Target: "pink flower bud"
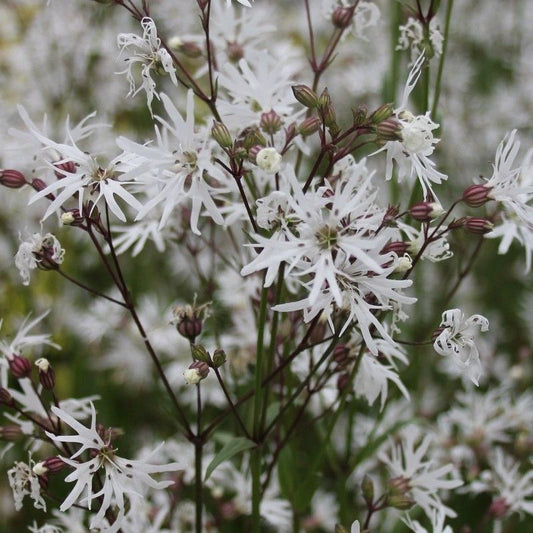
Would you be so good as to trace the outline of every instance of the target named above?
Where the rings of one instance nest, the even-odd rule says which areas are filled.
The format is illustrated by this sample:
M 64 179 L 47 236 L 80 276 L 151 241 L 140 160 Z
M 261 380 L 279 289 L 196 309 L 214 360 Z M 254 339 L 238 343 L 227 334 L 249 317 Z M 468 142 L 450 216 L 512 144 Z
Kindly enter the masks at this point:
M 482 235 L 489 233 L 493 230 L 494 224 L 488 220 L 484 218 L 474 217 L 468 217 L 464 224 L 464 228 L 469 232 L 473 234 Z
M 28 377 L 31 373 L 32 366 L 30 361 L 26 358 L 15 354 L 8 360 L 9 367 L 13 376 L 18 379 Z
M 281 118 L 273 109 L 268 112 L 261 114 L 260 126 L 263 131 L 268 134 L 273 134 L 279 131 L 281 127 L 282 123 Z
M 10 169 L 4 169 L 0 171 L 0 184 L 6 187 L 15 189 L 20 188 L 28 183 L 24 175 L 20 172 L 16 170 Z
M 479 184 L 475 184 L 470 186 L 463 192 L 462 196 L 462 200 L 468 205 L 475 208 L 483 206 L 486 203 L 492 199 L 488 198 L 492 188 L 484 185 Z
M 349 26 L 353 18 L 354 12 L 354 8 L 339 6 L 333 12 L 331 20 L 334 26 L 340 29 L 344 29 Z

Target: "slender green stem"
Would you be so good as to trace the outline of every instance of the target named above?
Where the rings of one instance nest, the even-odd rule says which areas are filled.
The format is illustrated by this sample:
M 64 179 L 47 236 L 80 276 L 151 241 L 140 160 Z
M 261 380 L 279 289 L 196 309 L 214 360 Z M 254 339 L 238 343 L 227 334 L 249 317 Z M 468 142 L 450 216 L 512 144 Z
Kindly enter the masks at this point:
M 435 91 L 432 108 L 431 115 L 434 119 L 437 112 L 441 89 L 441 85 L 446 54 L 447 53 L 449 32 L 453 5 L 453 0 L 448 0 L 445 18 L 444 39 L 442 53 L 440 58 L 435 87 Z
M 264 338 L 266 322 L 268 288 L 263 286 L 257 323 L 257 340 L 256 355 L 255 378 L 255 392 L 253 410 L 252 433 L 257 442 L 261 433 L 261 424 L 262 406 L 264 391 L 261 385 L 263 377 L 264 363 Z M 252 529 L 253 533 L 260 533 L 260 527 L 261 519 L 260 514 L 261 492 L 261 484 L 260 480 L 261 470 L 261 446 L 258 441 L 258 446 L 251 451 L 252 491 Z
M 203 497 L 202 463 L 203 455 L 203 440 L 197 437 L 194 444 L 195 446 L 195 506 L 196 512 L 195 529 L 196 533 L 202 533 Z M 197 390 L 197 435 L 201 435 L 201 417 L 202 413 L 201 390 L 201 385 L 199 382 L 196 386 Z

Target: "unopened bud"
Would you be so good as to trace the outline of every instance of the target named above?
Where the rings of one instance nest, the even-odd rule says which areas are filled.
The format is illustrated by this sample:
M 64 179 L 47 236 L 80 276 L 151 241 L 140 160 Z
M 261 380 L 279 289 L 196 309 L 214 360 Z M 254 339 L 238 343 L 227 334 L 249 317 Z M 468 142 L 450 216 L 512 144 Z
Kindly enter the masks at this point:
M 215 121 L 211 130 L 212 136 L 217 143 L 223 148 L 229 148 L 233 145 L 233 141 L 230 133 L 226 125 L 221 122 Z
M 226 361 L 227 357 L 226 358 L 226 353 L 221 349 L 216 349 L 213 354 L 212 360 L 214 367 L 218 368 L 223 365 Z
M 370 121 L 374 124 L 378 124 L 386 120 L 391 117 L 394 113 L 394 109 L 392 104 L 383 104 L 374 111 L 370 116 Z
M 483 185 L 479 184 L 475 184 L 470 186 L 463 192 L 462 196 L 462 200 L 468 205 L 475 208 L 483 206 L 486 203 L 492 199 L 488 196 L 493 188 Z
M 55 387 L 55 372 L 49 362 L 46 358 L 40 358 L 34 362 L 38 369 L 40 382 L 44 389 L 51 390 Z
M 269 174 L 273 174 L 277 173 L 281 169 L 281 165 L 282 157 L 275 148 L 269 147 L 271 148 L 265 148 L 259 151 L 255 157 L 257 166 Z
M 56 456 L 52 456 L 43 461 L 35 464 L 33 468 L 33 473 L 38 476 L 42 476 L 48 473 L 53 473 L 61 471 L 65 466 L 65 464 L 60 457 Z
M 401 129 L 401 125 L 396 119 L 392 117 L 382 121 L 377 125 L 376 132 L 379 141 L 397 141 L 402 140 Z
M 228 59 L 233 62 L 237 62 L 244 57 L 244 50 L 242 46 L 237 42 L 233 41 L 233 42 L 228 43 L 226 51 L 228 56 Z
M 352 109 L 353 122 L 353 126 L 358 126 L 362 124 L 366 121 L 368 110 L 367 106 L 363 104 L 360 104 L 356 109 Z
M 244 133 L 243 141 L 243 145 L 246 150 L 250 150 L 253 146 L 260 145 L 261 147 L 265 147 L 267 143 L 265 138 L 261 132 L 256 128 L 248 128 Z
M 318 105 L 318 97 L 316 93 L 309 87 L 302 84 L 292 86 L 292 90 L 295 97 L 298 101 L 306 107 L 312 109 L 316 108 Z
M 340 374 L 337 380 L 337 388 L 339 391 L 343 391 L 348 385 L 350 381 L 350 377 L 349 373 L 345 372 L 341 373 L 343 374 Z
M 57 162 L 53 163 L 55 170 L 55 174 L 58 179 L 62 179 L 66 177 L 67 174 L 74 174 L 76 171 L 76 164 L 72 161 L 68 160 L 68 161 Z
M 339 127 L 336 120 L 336 112 L 332 104 L 326 106 L 321 113 L 325 126 L 329 129 L 332 136 L 336 136 L 340 131 Z
M 196 301 L 191 305 L 187 305 L 184 307 L 176 307 L 172 309 L 173 317 L 171 323 L 176 325 L 178 332 L 192 343 L 194 343 L 195 339 L 201 334 L 203 327 L 203 321 L 209 312 L 209 304 L 196 305 Z
M 354 8 L 339 6 L 333 11 L 331 20 L 334 26 L 340 29 L 344 29 L 349 26 L 353 18 L 354 12 Z
M 503 497 L 499 497 L 494 499 L 491 504 L 489 508 L 489 514 L 494 518 L 501 518 L 505 516 L 508 512 L 511 506 Z
M 197 44 L 188 40 L 187 42 L 182 42 L 178 49 L 179 52 L 183 54 L 187 57 L 193 59 L 197 58 L 201 56 L 203 52 L 201 47 Z
M 410 208 L 409 212 L 412 217 L 416 220 L 423 222 L 427 222 L 440 216 L 444 213 L 444 211 L 440 203 L 436 202 L 420 202 L 415 204 Z
M 8 361 L 9 367 L 13 376 L 17 379 L 28 377 L 31 373 L 32 368 L 31 363 L 27 358 L 14 354 Z
M 275 134 L 281 129 L 282 123 L 281 117 L 273 110 L 262 114 L 260 121 L 260 127 L 265 133 L 270 134 Z
M 28 183 L 24 175 L 20 172 L 16 170 L 10 169 L 0 169 L 0 185 L 4 186 L 8 188 L 17 189 L 22 187 Z
M 463 227 L 469 232 L 473 234 L 482 235 L 489 233 L 493 230 L 494 224 L 488 220 L 483 218 L 473 217 L 468 217 L 465 222 Z
M 344 344 L 338 344 L 333 351 L 332 356 L 335 362 L 339 364 L 343 364 L 349 360 L 350 350 L 348 346 Z
M 399 257 L 406 253 L 409 247 L 409 243 L 401 241 L 393 241 L 386 244 L 380 253 L 385 254 L 391 252 L 395 252 Z
M 194 361 L 184 373 L 185 381 L 189 384 L 198 384 L 202 380 L 206 378 L 209 373 L 209 365 L 202 361 Z
M 78 226 L 82 224 L 84 220 L 80 213 L 78 209 L 71 209 L 61 214 L 61 221 L 63 225 L 71 226 Z
M 389 480 L 388 485 L 389 493 L 388 491 L 387 501 L 388 505 L 399 510 L 409 510 L 415 503 L 414 499 L 408 494 L 411 488 L 408 479 L 402 476 L 397 477 Z
M 5 405 L 11 407 L 15 405 L 15 401 L 10 393 L 7 389 L 2 387 L 1 389 L 0 387 L 0 405 Z
M 374 485 L 372 480 L 366 473 L 362 481 L 361 487 L 363 496 L 368 505 L 372 505 L 373 504 L 375 492 L 374 491 Z
M 207 351 L 203 345 L 199 345 L 193 344 L 191 346 L 192 355 L 195 360 L 207 363 L 211 363 L 211 358 L 208 351 Z
M 42 179 L 38 178 L 33 178 L 31 184 L 32 187 L 38 192 L 42 191 L 43 190 L 47 187 L 47 184 Z M 55 196 L 51 193 L 50 193 L 46 195 L 46 198 L 50 200 L 54 200 Z
M 396 273 L 403 273 L 411 269 L 413 264 L 411 257 L 407 254 L 402 255 L 404 256 L 399 257 L 399 258 L 394 269 L 395 274 Z
M 323 114 L 326 109 L 326 108 L 332 104 L 331 98 L 328 91 L 327 86 L 322 92 L 318 99 L 318 108 Z
M 9 425 L 7 426 L 0 426 L 0 440 L 10 442 L 14 442 L 20 439 L 24 435 L 20 426 L 18 425 Z
M 314 134 L 320 127 L 321 122 L 319 118 L 315 116 L 316 117 L 309 117 L 300 124 L 297 129 L 298 133 L 304 137 Z

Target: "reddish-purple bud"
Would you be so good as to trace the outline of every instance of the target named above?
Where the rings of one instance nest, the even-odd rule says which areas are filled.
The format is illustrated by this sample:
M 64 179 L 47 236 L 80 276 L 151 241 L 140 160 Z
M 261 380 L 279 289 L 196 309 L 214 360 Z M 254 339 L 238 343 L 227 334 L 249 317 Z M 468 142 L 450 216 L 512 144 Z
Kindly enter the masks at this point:
M 2 387 L 1 389 L 0 387 L 0 405 L 7 405 L 5 406 L 11 407 L 15 405 L 15 402 L 12 396 L 8 390 Z
M 503 497 L 498 497 L 493 500 L 489 508 L 489 514 L 494 518 L 501 518 L 505 516 L 508 512 L 511 506 Z
M 70 161 L 65 161 L 59 162 L 53 164 L 55 168 L 55 174 L 58 179 L 62 179 L 66 177 L 67 174 L 74 174 L 76 171 L 76 166 L 74 162 Z
M 13 376 L 17 379 L 28 377 L 31 373 L 32 366 L 30 361 L 26 358 L 15 354 L 8 360 L 9 367 Z
M 412 217 L 416 220 L 423 222 L 427 222 L 432 220 L 437 217 L 443 214 L 442 206 L 438 203 L 434 202 L 420 202 L 415 204 L 410 208 L 409 212 Z
M 476 217 L 468 217 L 465 222 L 463 227 L 470 233 L 480 235 L 484 235 L 491 232 L 494 228 L 494 224 L 488 220 L 484 218 Z
M 43 461 L 35 466 L 34 471 L 37 475 L 42 475 L 46 473 L 55 473 L 61 471 L 66 465 L 60 457 L 56 456 L 52 456 Z M 37 465 L 39 465 L 38 469 Z
M 265 133 L 270 134 L 275 134 L 281 129 L 282 123 L 281 117 L 273 110 L 261 114 L 260 127 Z
M 492 199 L 488 197 L 492 189 L 493 188 L 483 185 L 479 184 L 475 184 L 470 186 L 463 192 L 462 196 L 462 200 L 468 205 L 475 208 L 483 206 L 486 203 Z
M 391 252 L 395 252 L 399 257 L 406 253 L 409 247 L 409 243 L 406 243 L 402 241 L 391 241 L 385 245 L 385 246 L 382 250 L 382 255 Z
M 47 187 L 47 184 L 42 179 L 38 178 L 34 178 L 31 183 L 32 187 L 38 192 L 39 192 L 43 190 Z M 54 200 L 55 196 L 51 193 L 50 193 L 45 196 L 50 200 Z
M 401 125 L 396 119 L 392 117 L 382 121 L 377 125 L 376 129 L 376 133 L 379 141 L 397 141 L 402 140 L 401 129 Z
M 4 169 L 0 171 L 0 184 L 8 188 L 17 189 L 22 187 L 28 183 L 24 175 L 20 172 L 16 170 L 12 169 Z
M 332 356 L 335 361 L 336 362 L 340 364 L 340 363 L 344 363 L 349 360 L 350 349 L 344 344 L 339 344 L 334 348 Z
M 348 385 L 350 381 L 350 377 L 349 373 L 345 372 L 341 373 L 343 374 L 340 374 L 337 380 L 337 389 L 340 391 L 344 390 Z
M 49 362 L 46 358 L 40 358 L 34 363 L 38 368 L 39 375 L 39 379 L 44 389 L 51 390 L 55 387 L 55 372 Z
M 340 29 L 344 29 L 349 26 L 353 18 L 354 12 L 354 8 L 339 6 L 333 12 L 331 20 L 334 26 Z

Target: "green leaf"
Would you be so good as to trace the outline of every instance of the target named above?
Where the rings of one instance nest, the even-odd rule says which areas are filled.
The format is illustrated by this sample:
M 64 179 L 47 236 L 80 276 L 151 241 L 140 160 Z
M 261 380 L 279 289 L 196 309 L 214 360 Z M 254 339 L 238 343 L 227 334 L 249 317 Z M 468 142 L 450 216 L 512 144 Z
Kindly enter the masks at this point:
M 208 466 L 205 475 L 204 481 L 206 481 L 218 466 L 232 457 L 245 450 L 255 447 L 256 443 L 244 437 L 236 437 L 225 444 L 223 448 L 219 451 Z

